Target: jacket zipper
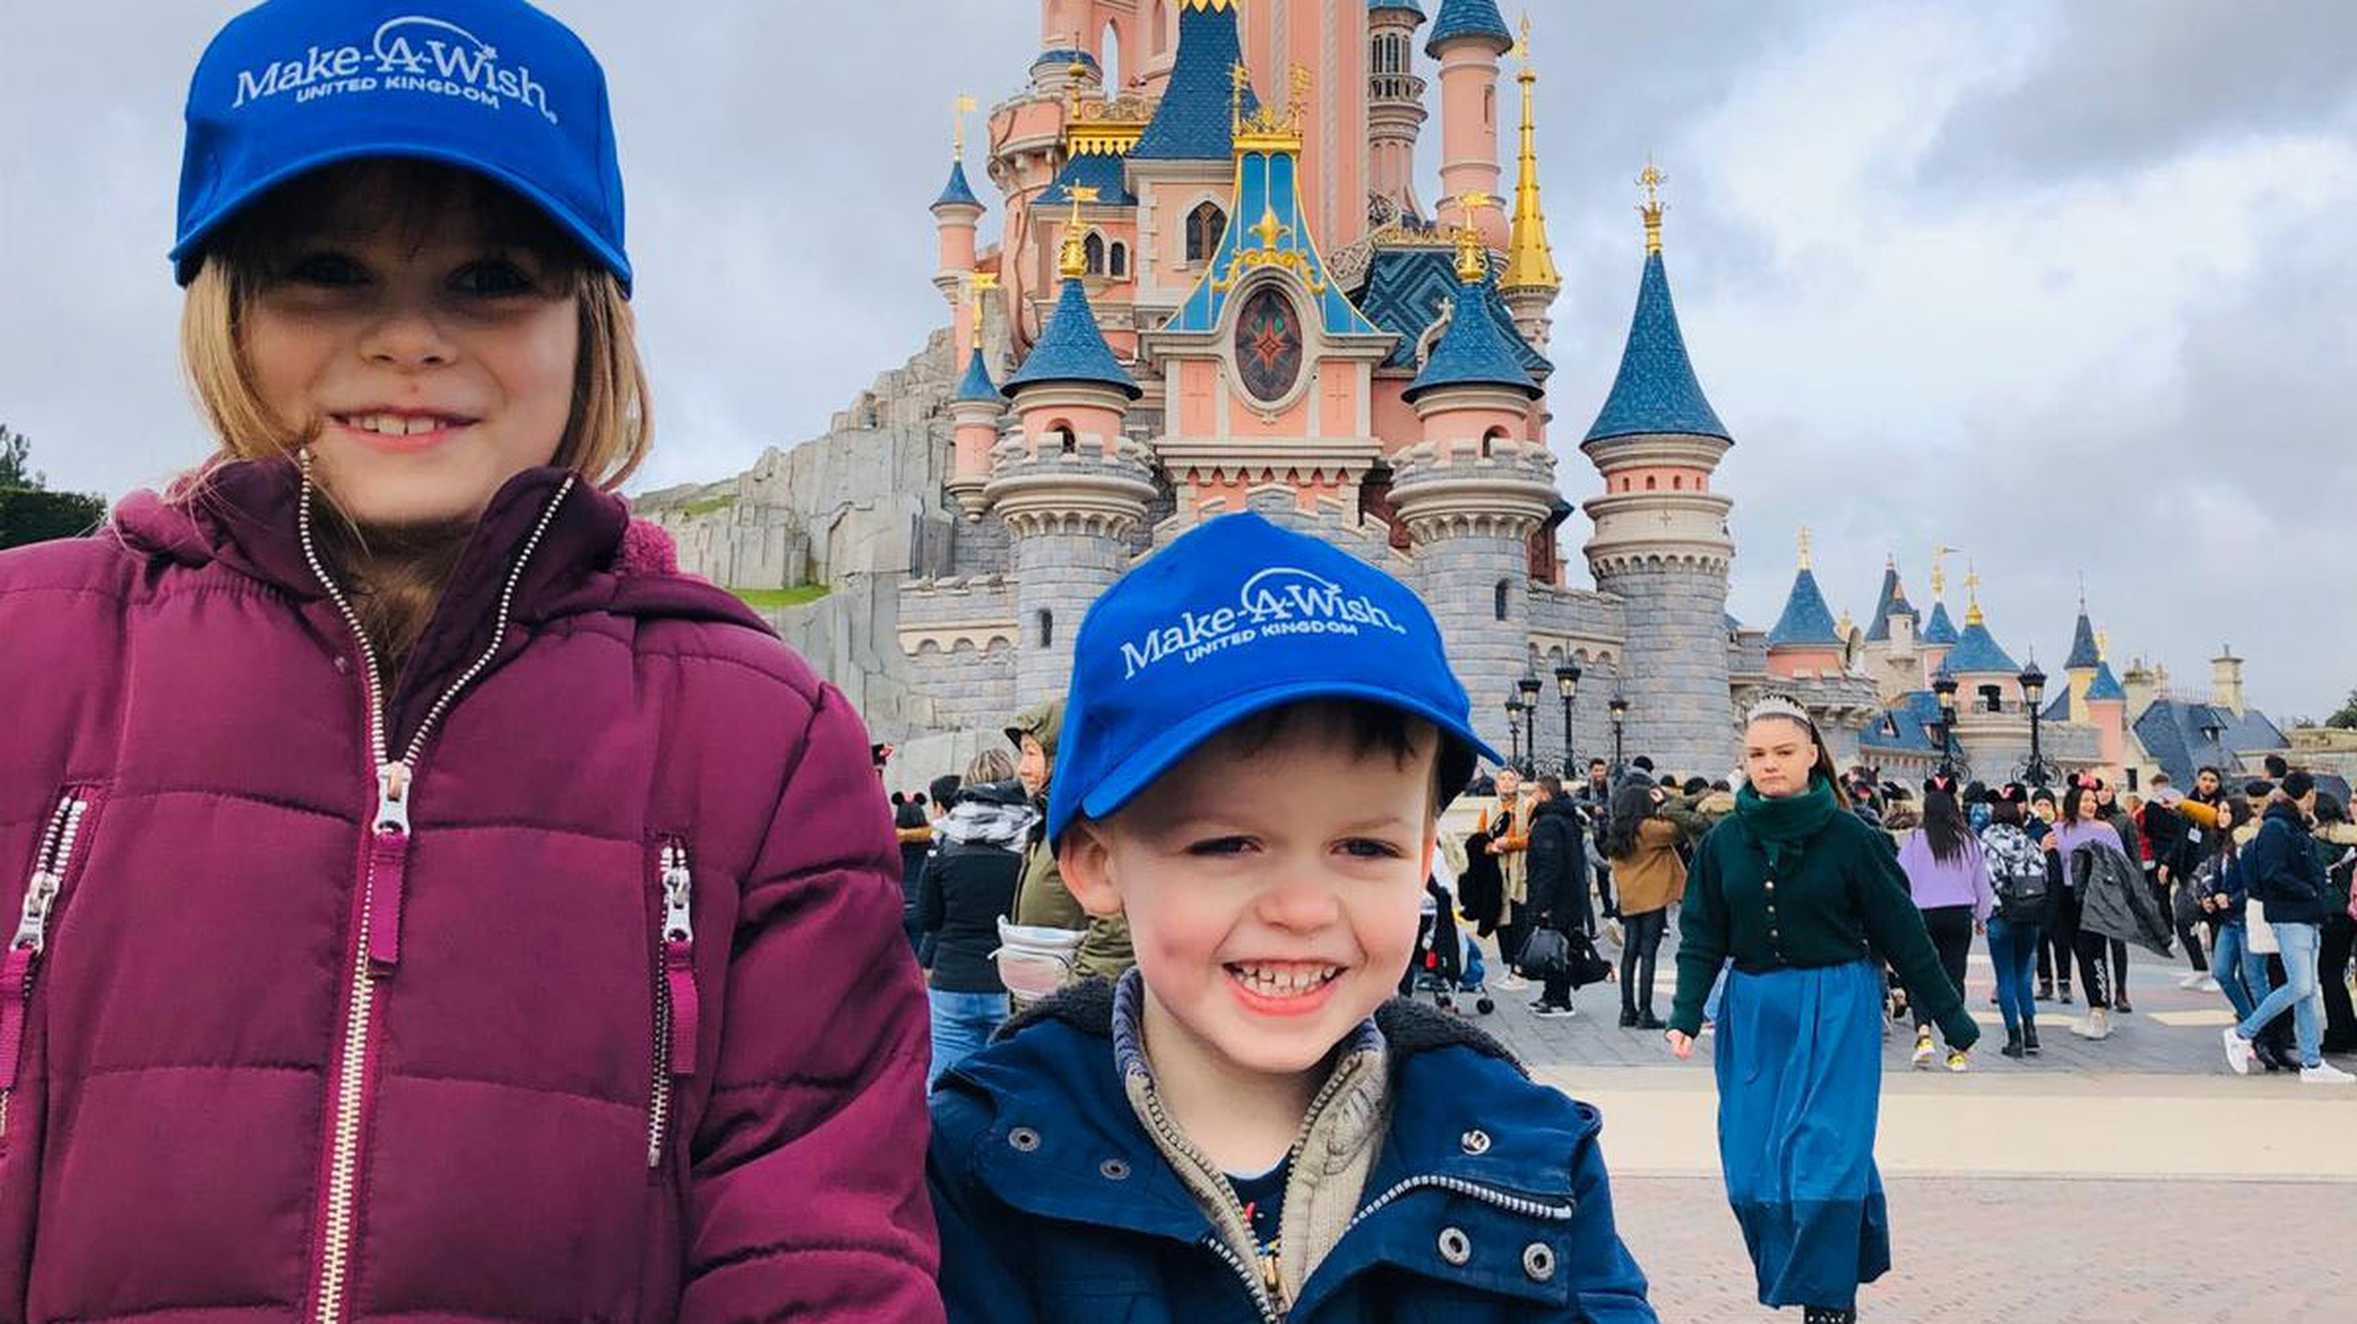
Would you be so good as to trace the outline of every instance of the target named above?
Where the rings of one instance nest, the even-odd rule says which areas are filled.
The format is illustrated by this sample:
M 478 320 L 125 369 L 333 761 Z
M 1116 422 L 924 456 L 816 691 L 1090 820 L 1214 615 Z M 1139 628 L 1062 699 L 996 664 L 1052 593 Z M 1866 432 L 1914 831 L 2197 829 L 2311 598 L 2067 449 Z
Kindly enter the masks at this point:
M 352 605 L 320 559 L 312 533 L 312 456 L 307 448 L 297 453 L 303 477 L 298 516 L 301 547 L 309 568 L 348 625 L 360 653 L 371 761 L 377 796 L 367 855 L 360 870 L 353 957 L 344 1020 L 344 1041 L 334 1067 L 325 1206 L 314 1287 L 314 1318 L 321 1324 L 338 1324 L 344 1317 L 357 1218 L 362 1122 L 369 1095 L 367 1076 L 377 982 L 392 978 L 399 964 L 401 911 L 410 848 L 414 783 L 427 741 L 457 696 L 490 665 L 505 637 L 515 592 L 523 572 L 576 479 L 569 475 L 549 502 L 512 565 L 501 594 L 494 628 L 485 651 L 436 699 L 400 759 L 391 759 L 379 659 Z
M 1157 1093 L 1150 1083 L 1144 1095 L 1149 1116 L 1162 1138 L 1203 1172 L 1212 1176 L 1224 1201 L 1225 1211 L 1250 1240 L 1250 1222 L 1223 1171 L 1216 1166 L 1170 1121 Z M 1267 1264 L 1250 1264 L 1230 1246 L 1220 1230 L 1215 1229 L 1201 1242 L 1236 1273 L 1263 1319 L 1270 1324 L 1277 1324 L 1284 1319 Z
M 1419 1189 L 1439 1189 L 1478 1201 L 1520 1216 L 1549 1221 L 1567 1221 L 1576 1214 L 1577 1201 L 1568 1199 L 1564 1204 L 1550 1204 L 1517 1196 L 1458 1178 L 1439 1175 L 1420 1175 L 1399 1181 L 1361 1209 L 1343 1229 L 1343 1237 L 1367 1219 L 1401 1197 Z
M 655 1024 L 649 1115 L 647 1163 L 650 1170 L 658 1169 L 664 1156 L 674 1098 L 674 1077 L 693 1077 L 700 1017 L 698 995 L 694 980 L 693 877 L 684 843 L 673 840 L 663 843 L 659 858 L 663 921 L 657 948 L 657 977 L 654 982 Z
M 37 967 L 46 947 L 51 917 L 60 895 L 89 803 L 82 791 L 69 789 L 60 800 L 41 838 L 21 906 L 20 920 L 0 966 L 0 1144 L 7 1139 L 9 1112 L 18 1079 L 30 1003 Z

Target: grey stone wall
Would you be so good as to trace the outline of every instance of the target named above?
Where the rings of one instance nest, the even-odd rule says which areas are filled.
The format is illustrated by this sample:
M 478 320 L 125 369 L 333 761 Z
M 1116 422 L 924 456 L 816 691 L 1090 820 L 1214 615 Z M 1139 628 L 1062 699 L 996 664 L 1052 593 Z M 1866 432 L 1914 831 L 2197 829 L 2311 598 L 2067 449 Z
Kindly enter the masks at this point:
M 964 577 L 1005 572 L 1011 564 L 1011 540 L 1004 522 L 994 513 L 987 513 L 978 521 L 955 521 L 950 528 L 951 547 L 948 575 Z
M 962 640 L 946 651 L 930 641 L 920 646 L 907 662 L 913 685 L 932 702 L 935 730 L 990 730 L 1003 727 L 1020 706 L 1016 700 L 1017 653 L 1012 645 L 993 641 L 986 649 Z
M 1624 604 L 1617 599 L 1601 593 L 1549 585 L 1535 585 L 1532 592 L 1531 621 L 1533 630 L 1542 633 L 1565 634 L 1618 641 L 1626 635 Z
M 1507 713 L 1502 705 L 1528 664 L 1530 613 L 1526 552 L 1518 539 L 1486 534 L 1454 534 L 1417 546 L 1418 589 L 1441 629 L 1450 664 L 1469 693 L 1475 729 L 1502 754 L 1511 754 Z M 1502 581 L 1507 584 L 1505 620 L 1498 619 L 1495 588 Z
M 1598 588 L 1622 600 L 1627 622 L 1624 692 L 1629 702 L 1627 754 L 1648 754 L 1661 770 L 1716 776 L 1734 764 L 1737 752 L 1729 677 L 1729 652 L 1725 615 L 1727 581 L 1723 573 L 1655 560 L 1630 569 L 1597 568 Z
M 1091 603 L 1127 569 L 1131 557 L 1123 540 L 1092 533 L 1040 533 L 1015 537 L 1016 619 L 1020 640 L 1014 690 L 1018 709 L 1065 691 L 1071 678 L 1073 641 Z M 1048 622 L 1043 643 L 1043 618 Z

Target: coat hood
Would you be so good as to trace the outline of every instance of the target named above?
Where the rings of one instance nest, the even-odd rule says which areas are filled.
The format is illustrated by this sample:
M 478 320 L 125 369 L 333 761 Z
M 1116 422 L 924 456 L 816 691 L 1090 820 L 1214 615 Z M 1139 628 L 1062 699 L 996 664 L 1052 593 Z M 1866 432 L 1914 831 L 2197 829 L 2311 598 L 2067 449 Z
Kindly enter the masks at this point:
M 1056 757 L 1065 708 L 1065 698 L 1057 697 L 1039 703 L 1019 713 L 1005 730 L 1006 736 L 1019 753 L 1023 736 L 1027 735 L 1038 741 L 1046 755 L 1052 760 Z

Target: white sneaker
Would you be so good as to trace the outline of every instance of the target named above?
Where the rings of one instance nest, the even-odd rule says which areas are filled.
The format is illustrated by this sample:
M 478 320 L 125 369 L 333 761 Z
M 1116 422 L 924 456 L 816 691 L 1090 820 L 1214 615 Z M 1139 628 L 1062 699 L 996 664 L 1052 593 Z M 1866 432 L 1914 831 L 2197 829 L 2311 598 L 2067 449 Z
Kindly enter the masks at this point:
M 2198 991 L 2203 981 L 2207 976 L 2201 972 L 2191 972 L 2179 979 L 2177 985 L 2181 990 Z
M 2345 1086 L 2357 1084 L 2357 1076 L 2339 1069 L 2328 1063 L 2321 1062 L 2315 1066 L 2303 1068 L 2299 1076 L 2303 1084 Z
M 2228 1066 L 2235 1074 L 2247 1076 L 2250 1071 L 2254 1055 L 2250 1041 L 2241 1037 L 2236 1026 L 2228 1026 L 2221 1032 Z
M 1918 1033 L 1912 1056 L 1912 1063 L 1915 1068 L 1921 1070 L 1929 1070 L 1936 1054 L 1929 1029 L 1922 1029 Z
M 2072 1023 L 2072 1032 L 2079 1037 L 2091 1040 L 2107 1040 L 2112 1032 L 2108 1010 L 2104 1008 L 2091 1008 L 2086 1019 Z
M 1509 992 L 1527 991 L 1533 986 L 1530 981 L 1510 970 L 1493 981 L 1499 990 Z
M 1605 929 L 1611 943 L 1617 947 L 1625 947 L 1625 933 L 1620 920 L 1609 918 L 1605 922 Z
M 2208 993 L 2217 993 L 2222 991 L 2221 986 L 2213 974 L 2202 974 L 2196 987 L 2198 991 Z

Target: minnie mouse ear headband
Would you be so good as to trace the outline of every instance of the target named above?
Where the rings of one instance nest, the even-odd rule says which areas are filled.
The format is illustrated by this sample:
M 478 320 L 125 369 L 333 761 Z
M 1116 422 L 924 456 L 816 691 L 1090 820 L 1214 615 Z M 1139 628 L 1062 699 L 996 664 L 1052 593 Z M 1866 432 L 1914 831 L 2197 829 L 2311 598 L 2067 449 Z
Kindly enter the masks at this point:
M 1923 782 L 1923 790 L 1928 793 L 1943 793 L 1951 795 L 1957 794 L 1958 784 L 1953 776 L 1936 774 Z

